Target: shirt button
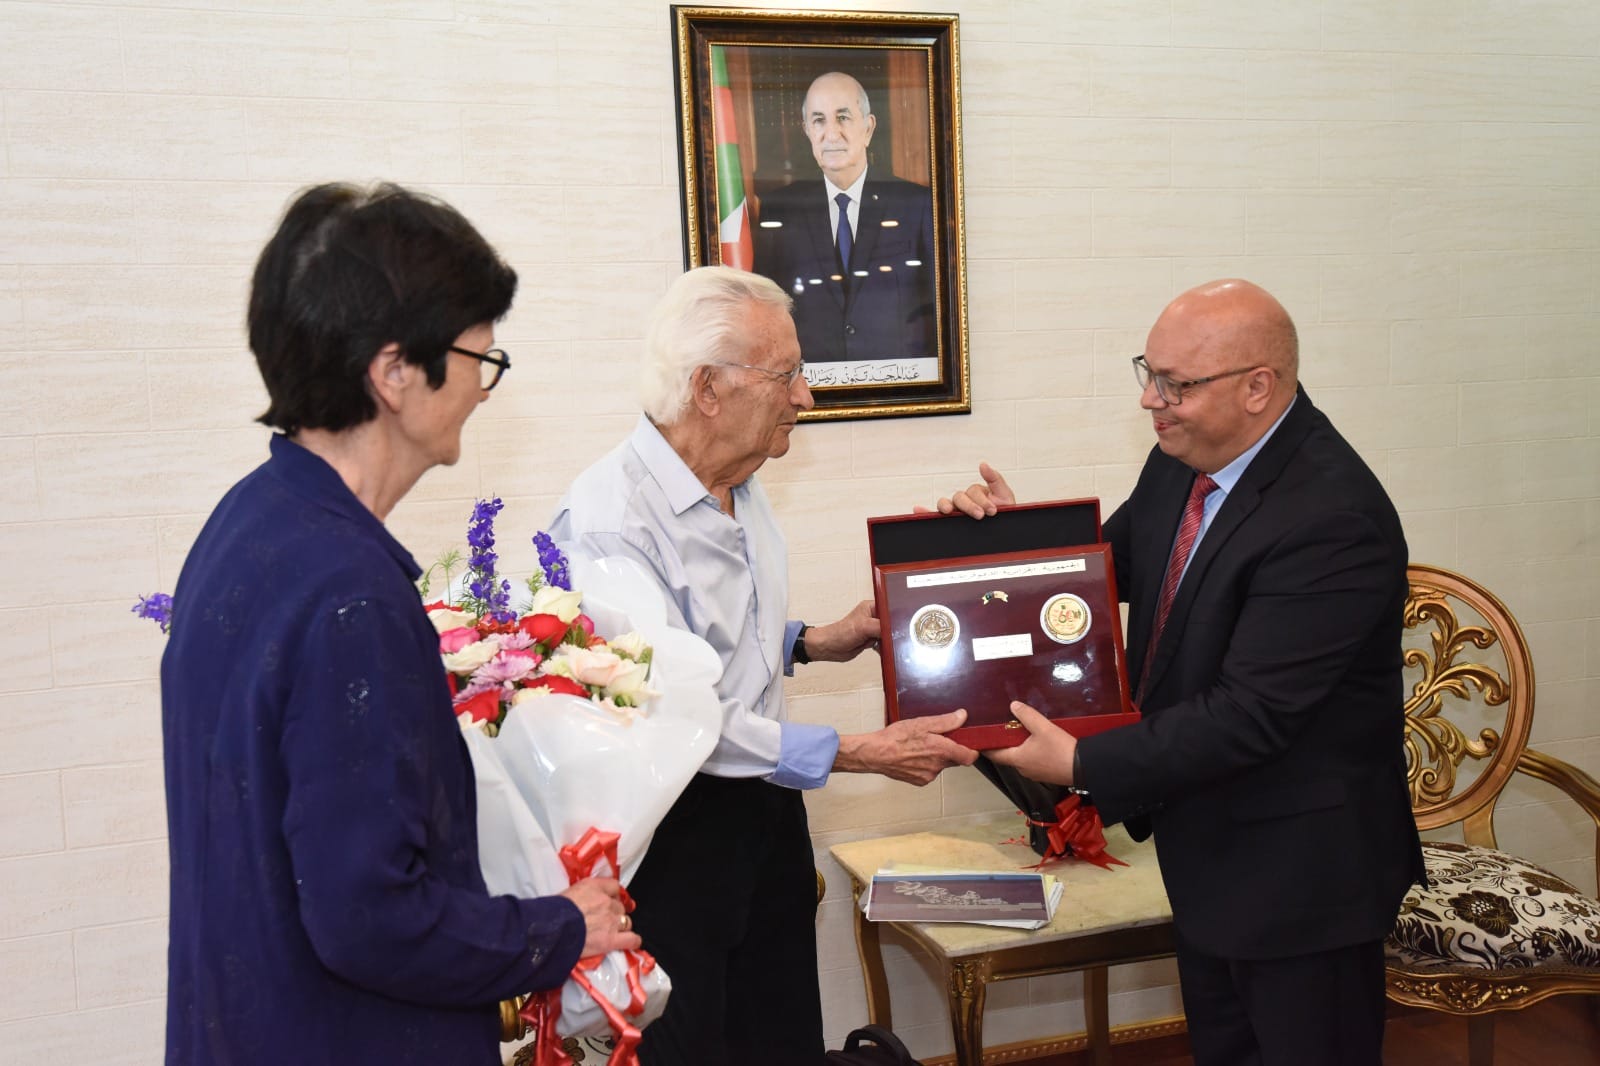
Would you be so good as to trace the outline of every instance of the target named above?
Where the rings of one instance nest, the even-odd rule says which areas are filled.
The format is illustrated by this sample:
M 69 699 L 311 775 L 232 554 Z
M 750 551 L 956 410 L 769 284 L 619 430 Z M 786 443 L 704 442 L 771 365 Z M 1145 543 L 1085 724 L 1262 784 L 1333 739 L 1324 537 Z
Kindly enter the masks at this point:
M 843 331 L 848 335 L 853 335 L 857 332 L 856 327 L 852 324 L 846 324 Z

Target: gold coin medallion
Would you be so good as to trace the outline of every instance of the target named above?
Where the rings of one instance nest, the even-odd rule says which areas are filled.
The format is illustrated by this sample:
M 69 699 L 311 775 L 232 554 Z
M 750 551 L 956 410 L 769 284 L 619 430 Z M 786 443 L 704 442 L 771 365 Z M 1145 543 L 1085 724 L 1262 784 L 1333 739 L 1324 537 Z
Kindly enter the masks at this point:
M 1050 639 L 1061 644 L 1072 644 L 1082 639 L 1088 633 L 1092 620 L 1092 613 L 1086 601 L 1075 594 L 1061 593 L 1050 597 L 1045 603 L 1040 614 L 1041 628 Z
M 919 646 L 936 649 L 943 649 L 953 644 L 959 635 L 959 623 L 952 610 L 940 604 L 929 604 L 915 611 L 910 622 L 910 631 L 912 638 Z

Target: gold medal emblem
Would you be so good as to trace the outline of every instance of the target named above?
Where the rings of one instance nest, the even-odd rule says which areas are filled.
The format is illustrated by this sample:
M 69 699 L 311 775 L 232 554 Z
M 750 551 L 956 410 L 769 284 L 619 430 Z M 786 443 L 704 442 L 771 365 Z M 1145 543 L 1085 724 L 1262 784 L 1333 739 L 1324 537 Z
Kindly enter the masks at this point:
M 945 606 L 938 604 L 929 604 L 917 610 L 910 620 L 910 631 L 913 639 L 919 646 L 936 649 L 943 649 L 953 644 L 959 635 L 959 623 L 954 614 Z
M 1050 597 L 1043 606 L 1040 617 L 1041 628 L 1050 639 L 1061 644 L 1072 644 L 1082 639 L 1088 633 L 1092 620 L 1092 613 L 1086 601 L 1074 594 L 1062 593 Z

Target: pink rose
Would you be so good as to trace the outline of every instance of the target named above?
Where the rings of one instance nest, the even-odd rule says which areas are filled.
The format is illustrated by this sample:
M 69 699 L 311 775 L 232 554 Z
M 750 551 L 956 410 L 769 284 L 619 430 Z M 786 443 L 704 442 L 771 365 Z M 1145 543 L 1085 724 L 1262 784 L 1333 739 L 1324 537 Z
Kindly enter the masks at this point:
M 441 654 L 452 654 L 471 644 L 478 642 L 481 638 L 476 629 L 468 627 L 459 627 L 444 631 L 439 635 Z

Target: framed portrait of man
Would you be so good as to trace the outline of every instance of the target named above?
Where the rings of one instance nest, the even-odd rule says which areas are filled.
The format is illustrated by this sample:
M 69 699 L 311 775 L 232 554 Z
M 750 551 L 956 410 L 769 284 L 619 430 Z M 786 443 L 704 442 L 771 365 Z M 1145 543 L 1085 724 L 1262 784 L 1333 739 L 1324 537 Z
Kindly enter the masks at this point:
M 686 266 L 721 264 L 764 274 L 789 293 L 815 409 L 801 418 L 836 419 L 968 412 L 970 404 L 962 210 L 957 16 L 861 12 L 789 12 L 673 6 Z

